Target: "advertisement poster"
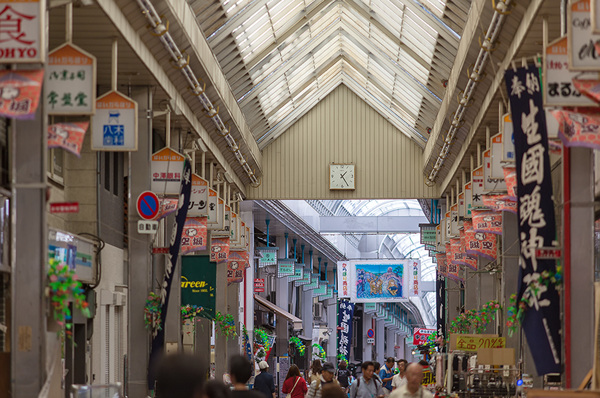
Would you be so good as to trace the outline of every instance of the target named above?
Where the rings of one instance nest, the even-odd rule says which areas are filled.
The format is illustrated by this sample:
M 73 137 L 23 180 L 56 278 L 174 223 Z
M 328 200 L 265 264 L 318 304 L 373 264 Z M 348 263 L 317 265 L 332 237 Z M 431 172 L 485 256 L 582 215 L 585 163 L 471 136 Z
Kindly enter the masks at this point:
M 229 254 L 229 238 L 221 237 L 211 237 L 210 257 L 210 261 L 215 262 L 226 262 Z
M 18 71 L 14 71 L 4 70 L 0 72 L 0 116 L 15 119 L 33 119 L 39 103 L 44 73 L 44 70 Z
M 74 154 L 79 157 L 83 143 L 85 134 L 89 126 L 89 122 L 81 122 L 79 123 L 58 123 L 48 126 L 48 148 L 62 148 Z
M 215 315 L 216 301 L 215 291 L 216 287 L 216 264 L 210 262 L 208 256 L 182 256 L 181 293 L 181 305 L 201 306 L 204 310 L 199 314 L 209 319 L 214 319 Z
M 404 298 L 408 298 L 414 285 L 414 269 L 413 265 L 416 261 L 420 265 L 420 260 L 408 259 L 402 260 L 379 260 L 338 262 L 337 270 L 339 291 L 340 297 L 348 297 L 353 302 L 361 303 L 372 302 L 388 302 L 399 301 Z
M 181 253 L 185 254 L 197 251 L 206 250 L 207 244 L 207 231 L 206 218 L 196 217 L 188 217 L 185 222 L 182 238 L 181 249 Z
M 241 251 L 230 251 L 227 261 L 227 279 L 228 285 L 235 283 L 239 283 L 243 282 L 243 278 L 244 272 L 246 265 L 246 259 L 245 252 Z

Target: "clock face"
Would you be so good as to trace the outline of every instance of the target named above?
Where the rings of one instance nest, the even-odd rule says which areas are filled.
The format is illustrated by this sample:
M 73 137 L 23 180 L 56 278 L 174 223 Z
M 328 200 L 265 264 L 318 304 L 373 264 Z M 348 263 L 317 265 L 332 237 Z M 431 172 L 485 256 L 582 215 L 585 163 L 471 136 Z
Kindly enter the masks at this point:
M 355 190 L 355 165 L 349 164 L 330 164 L 330 189 L 343 190 Z

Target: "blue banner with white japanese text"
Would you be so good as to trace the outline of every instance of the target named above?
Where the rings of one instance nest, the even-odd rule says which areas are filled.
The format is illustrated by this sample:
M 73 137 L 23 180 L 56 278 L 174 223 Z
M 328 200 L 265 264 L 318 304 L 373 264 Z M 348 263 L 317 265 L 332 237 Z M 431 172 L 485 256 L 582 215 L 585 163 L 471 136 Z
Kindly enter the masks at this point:
M 338 354 L 344 358 L 348 362 L 350 355 L 350 350 L 352 339 L 352 321 L 354 313 L 355 304 L 350 302 L 347 300 L 341 300 L 339 304 L 338 321 Z
M 560 305 L 558 293 L 554 284 L 550 279 L 556 272 L 556 263 L 554 259 L 536 259 L 536 248 L 555 246 L 556 230 L 546 122 L 538 67 L 532 66 L 506 70 L 505 81 L 510 100 L 513 125 L 516 160 L 520 256 L 519 283 L 517 295 L 517 303 L 520 314 L 521 323 L 539 375 L 561 372 Z

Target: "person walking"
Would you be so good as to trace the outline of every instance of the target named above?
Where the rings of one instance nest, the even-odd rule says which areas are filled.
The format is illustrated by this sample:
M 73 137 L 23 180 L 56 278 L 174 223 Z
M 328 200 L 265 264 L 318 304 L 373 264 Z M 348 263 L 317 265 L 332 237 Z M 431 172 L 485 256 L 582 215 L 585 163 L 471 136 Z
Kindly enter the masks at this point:
M 433 394 L 421 385 L 423 378 L 423 367 L 417 363 L 413 363 L 408 366 L 406 372 L 406 384 L 395 390 L 390 394 L 390 398 L 433 398 Z
M 314 381 L 319 380 L 321 373 L 322 369 L 322 365 L 320 360 L 319 359 L 315 359 L 312 363 L 309 374 L 309 382 L 311 383 Z
M 231 398 L 264 398 L 262 394 L 256 391 L 248 389 L 247 383 L 251 376 L 253 371 L 251 362 L 245 357 L 240 355 L 236 355 L 231 358 L 229 362 L 230 378 L 233 385 L 233 389 L 230 394 Z
M 401 359 L 397 361 L 397 364 L 399 372 L 399 373 L 394 376 L 392 382 L 392 392 L 405 384 L 406 384 L 406 367 L 408 362 L 404 359 Z
M 343 360 L 339 363 L 338 367 L 337 378 L 338 382 L 347 395 L 348 391 L 350 385 L 350 381 L 352 376 L 350 370 L 347 369 L 347 365 L 346 361 Z
M 275 398 L 276 394 L 276 391 L 274 383 L 274 379 L 272 375 L 268 372 L 269 366 L 266 361 L 262 361 L 258 364 L 260 372 L 255 378 L 254 383 L 254 390 L 260 392 L 266 398 Z
M 305 379 L 300 375 L 300 371 L 297 365 L 293 364 L 288 371 L 287 375 L 282 387 L 282 392 L 287 395 L 291 398 L 304 398 L 304 397 L 308 390 Z
M 385 396 L 388 397 L 392 391 L 392 382 L 394 375 L 394 365 L 395 361 L 393 357 L 388 357 L 385 363 L 383 368 L 380 370 L 379 375 L 382 382 L 383 390 Z
M 325 385 L 331 384 L 335 385 L 339 387 L 339 383 L 334 379 L 335 369 L 334 365 L 330 362 L 324 362 L 319 379 L 312 381 L 309 388 L 306 398 L 322 398 L 322 387 Z
M 361 367 L 362 371 L 362 375 L 353 382 L 350 388 L 350 398 L 382 398 L 385 396 L 380 382 L 375 379 L 374 374 L 375 367 L 372 361 L 367 361 L 362 363 Z

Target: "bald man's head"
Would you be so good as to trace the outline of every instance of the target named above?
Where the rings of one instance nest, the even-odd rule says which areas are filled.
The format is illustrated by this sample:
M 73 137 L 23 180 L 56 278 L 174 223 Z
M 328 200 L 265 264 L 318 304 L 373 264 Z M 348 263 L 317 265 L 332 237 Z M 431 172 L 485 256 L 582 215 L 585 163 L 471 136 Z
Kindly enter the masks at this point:
M 413 394 L 417 392 L 420 388 L 423 377 L 423 367 L 417 363 L 412 363 L 408 365 L 406 372 L 407 386 L 408 391 Z

